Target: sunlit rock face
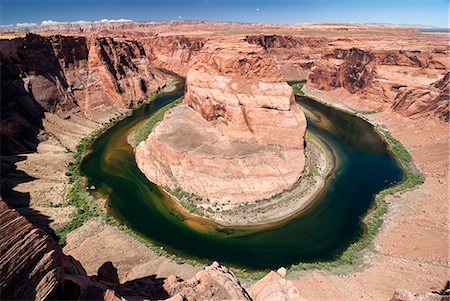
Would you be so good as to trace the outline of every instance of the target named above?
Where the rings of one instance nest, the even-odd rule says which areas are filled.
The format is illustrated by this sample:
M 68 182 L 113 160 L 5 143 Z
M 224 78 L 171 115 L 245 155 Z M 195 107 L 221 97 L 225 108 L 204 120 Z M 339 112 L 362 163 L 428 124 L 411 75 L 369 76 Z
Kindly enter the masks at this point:
M 437 119 L 447 122 L 449 121 L 449 67 L 447 58 L 448 54 L 448 49 L 434 49 L 426 51 L 414 50 L 373 50 L 355 48 L 345 49 L 337 49 L 326 51 L 311 70 L 308 79 L 308 86 L 328 92 L 333 92 L 335 96 L 342 98 L 349 94 L 359 100 L 359 109 L 368 111 L 391 110 L 404 116 L 415 118 L 423 117 Z
M 236 39 L 208 43 L 202 48 L 187 75 L 185 100 L 183 104 L 168 112 L 162 122 L 156 126 L 148 138 L 137 147 L 136 157 L 138 166 L 149 179 L 156 184 L 184 190 L 216 201 L 238 203 L 269 197 L 293 185 L 300 177 L 304 167 L 304 137 L 306 126 L 306 118 L 295 103 L 293 92 L 273 62 L 259 46 L 249 44 L 241 40 Z

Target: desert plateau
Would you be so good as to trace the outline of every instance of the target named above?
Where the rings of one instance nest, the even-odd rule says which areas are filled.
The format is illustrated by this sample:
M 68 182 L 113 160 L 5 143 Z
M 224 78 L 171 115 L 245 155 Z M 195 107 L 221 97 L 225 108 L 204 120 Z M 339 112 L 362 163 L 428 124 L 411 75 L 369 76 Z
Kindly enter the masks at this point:
M 209 1 L 200 4 L 221 6 L 228 22 L 204 9 L 204 20 L 185 20 L 181 15 L 175 20 L 142 21 L 104 19 L 99 21 L 20 23 L 0 27 L 1 113 L 0 300 L 269 300 L 387 300 L 396 301 L 449 300 L 450 289 L 449 208 L 449 141 L 450 49 L 448 28 L 361 22 L 350 18 L 343 22 L 299 22 L 272 22 L 261 17 L 269 4 L 256 3 L 244 21 L 234 21 L 251 2 Z M 190 12 L 183 4 L 132 1 L 123 13 L 139 7 Z M 272 12 L 294 13 L 294 3 L 282 0 Z M 35 3 L 36 11 L 61 12 L 47 7 L 53 1 Z M 1 2 L 0 8 L 14 12 L 14 2 Z M 106 14 L 97 8 L 101 1 L 93 1 L 91 13 Z M 111 11 L 124 1 L 112 2 Z M 4 13 L 6 20 L 20 17 Z

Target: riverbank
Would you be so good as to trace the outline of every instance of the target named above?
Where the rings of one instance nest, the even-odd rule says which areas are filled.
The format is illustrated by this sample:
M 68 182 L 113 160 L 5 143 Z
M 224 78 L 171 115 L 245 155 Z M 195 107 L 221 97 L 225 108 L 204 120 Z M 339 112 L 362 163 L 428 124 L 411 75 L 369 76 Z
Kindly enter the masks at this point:
M 131 115 L 134 110 L 138 110 L 143 106 L 150 103 L 162 93 L 166 93 L 172 91 L 176 88 L 177 82 L 171 81 L 162 86 L 131 110 L 118 114 L 102 124 L 86 136 L 82 138 L 76 147 L 73 156 L 73 160 L 69 164 L 65 176 L 68 176 L 70 187 L 65 196 L 67 199 L 66 206 L 74 206 L 75 210 L 72 211 L 69 222 L 60 228 L 56 229 L 55 233 L 58 238 L 60 243 L 65 243 L 67 234 L 83 225 L 88 220 L 94 218 L 99 217 L 104 210 L 105 201 L 99 201 L 92 196 L 88 190 L 92 188 L 87 188 L 85 178 L 81 175 L 79 170 L 82 161 L 88 153 L 93 142 L 97 138 L 117 123 Z
M 357 110 L 362 100 L 358 100 L 353 104 L 351 98 L 343 98 L 336 94 L 312 89 L 306 86 L 303 90 L 308 97 L 319 99 L 333 107 L 352 111 L 379 128 L 391 133 L 397 143 L 401 143 L 411 156 L 416 166 L 425 176 L 425 182 L 420 185 L 400 191 L 384 197 L 385 205 L 380 207 L 385 213 L 378 217 L 382 222 L 376 235 L 372 236 L 372 247 L 367 247 L 360 252 L 358 268 L 328 271 L 316 270 L 307 272 L 293 271 L 289 276 L 305 298 L 312 300 L 325 300 L 329 299 L 340 300 L 388 300 L 397 287 L 415 291 L 440 291 L 448 278 L 448 259 L 449 245 L 447 212 L 448 214 L 448 125 L 440 121 L 429 119 L 411 119 L 389 111 L 361 113 Z M 370 111 L 370 107 L 363 110 Z

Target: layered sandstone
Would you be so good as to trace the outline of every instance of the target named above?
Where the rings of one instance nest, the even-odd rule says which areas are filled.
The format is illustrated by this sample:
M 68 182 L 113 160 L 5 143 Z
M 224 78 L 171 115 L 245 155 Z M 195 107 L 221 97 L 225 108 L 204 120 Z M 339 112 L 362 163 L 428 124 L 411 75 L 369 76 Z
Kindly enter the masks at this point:
M 304 167 L 304 136 L 306 125 L 306 119 L 295 103 L 292 90 L 284 81 L 283 77 L 273 62 L 260 47 L 246 43 L 240 40 L 212 42 L 205 45 L 197 56 L 195 63 L 188 73 L 185 99 L 183 105 L 173 109 L 136 150 L 136 159 L 139 167 L 148 178 L 154 183 L 174 189 L 178 188 L 207 198 L 211 200 L 235 202 L 249 201 L 269 197 L 293 185 L 299 178 Z
M 204 37 L 176 35 L 174 36 L 157 35 L 154 37 L 140 39 L 147 55 L 150 61 L 153 66 L 174 72 L 184 77 L 186 76 L 192 62 L 205 43 L 206 39 Z
M 43 231 L 35 228 L 22 216 L 16 211 L 10 209 L 2 199 L 0 199 L 0 225 L 1 229 L 0 244 L 0 295 L 1 299 L 7 300 L 11 299 L 42 300 L 48 297 L 62 281 L 63 271 L 62 267 L 64 259 L 60 246 L 47 234 Z
M 167 81 L 167 76 L 152 67 L 142 45 L 136 41 L 97 37 L 53 36 L 45 37 L 29 33 L 25 38 L 6 39 L 0 40 L 0 54 L 2 102 L 1 123 L 2 155 L 34 150 L 39 140 L 38 134 L 43 128 L 44 112 L 52 113 L 67 119 L 74 114 L 96 121 L 105 121 L 113 114 L 132 107 Z
M 276 63 L 278 68 L 285 78 L 287 80 L 302 80 L 307 78 L 310 70 L 321 57 L 322 52 L 326 49 L 331 42 L 330 38 L 324 37 L 315 37 L 287 35 L 276 35 L 250 35 L 245 38 L 247 42 L 258 45 L 264 48 L 268 54 Z
M 308 78 L 308 85 L 314 88 L 327 91 L 336 91 L 337 95 L 347 93 L 360 99 L 360 109 L 377 111 L 389 109 L 404 116 L 413 117 L 422 117 L 431 116 L 449 122 L 449 89 L 448 85 L 449 79 L 448 71 L 450 67 L 447 58 L 449 51 L 448 47 L 444 49 L 431 49 L 427 51 L 415 50 L 377 50 L 373 51 L 356 48 L 344 49 L 337 49 L 324 53 L 322 57 L 311 71 Z

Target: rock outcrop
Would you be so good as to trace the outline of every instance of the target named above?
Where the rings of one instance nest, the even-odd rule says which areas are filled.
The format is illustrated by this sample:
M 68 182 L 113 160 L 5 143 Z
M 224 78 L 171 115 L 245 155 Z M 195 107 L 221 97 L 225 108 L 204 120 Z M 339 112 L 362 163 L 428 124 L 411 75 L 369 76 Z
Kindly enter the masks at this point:
M 304 137 L 306 126 L 306 118 L 295 103 L 292 90 L 287 84 L 273 62 L 260 47 L 239 40 L 207 43 L 201 50 L 187 76 L 186 91 L 184 103 L 167 114 L 162 122 L 156 126 L 146 141 L 140 144 L 136 151 L 136 160 L 140 169 L 154 183 L 174 189 L 178 188 L 207 198 L 212 201 L 236 203 L 269 197 L 293 185 L 299 178 L 304 167 Z
M 274 61 L 286 80 L 301 80 L 307 78 L 311 68 L 314 66 L 315 62 L 319 60 L 324 49 L 327 47 L 330 40 L 324 37 L 310 37 L 287 35 L 248 35 L 245 40 L 250 43 L 258 45 L 264 48 L 268 54 Z
M 306 299 L 302 298 L 299 293 L 298 290 L 290 281 L 286 280 L 286 268 L 281 268 L 276 271 L 278 272 L 271 271 L 267 275 L 257 282 L 250 287 L 248 291 L 253 300 L 258 301 L 268 300 L 275 301 L 306 301 Z
M 190 280 L 182 281 L 175 276 L 167 278 L 164 286 L 171 296 L 179 296 L 183 300 L 252 300 L 246 290 L 242 286 L 240 282 L 234 274 L 227 268 L 214 261 L 212 265 L 199 272 Z
M 449 77 L 447 71 L 450 67 L 444 55 L 448 50 L 430 52 L 399 50 L 382 50 L 370 51 L 357 48 L 337 49 L 325 53 L 312 69 L 308 79 L 308 86 L 325 91 L 344 90 L 360 98 L 363 103 L 376 111 L 390 109 L 402 115 L 410 117 L 419 117 L 432 116 L 448 122 L 449 118 L 449 90 L 448 85 Z
M 2 102 L 1 121 L 2 155 L 34 150 L 39 140 L 38 134 L 43 129 L 42 120 L 45 112 L 53 113 L 67 119 L 74 114 L 97 121 L 107 120 L 113 114 L 132 107 L 167 81 L 167 76 L 152 67 L 142 45 L 138 41 L 133 41 L 96 37 L 53 36 L 45 37 L 30 33 L 25 38 L 5 39 L 0 40 L 0 54 Z
M 166 36 L 165 35 L 140 39 L 144 47 L 146 53 L 153 66 L 176 73 L 186 78 L 187 73 L 192 62 L 205 43 L 206 39 L 201 37 L 177 36 L 179 35 L 171 36 Z
M 57 287 L 63 281 L 63 268 L 64 256 L 60 247 L 48 234 L 41 230 L 37 229 L 16 211 L 9 208 L 4 201 L 0 199 L 0 227 L 1 231 L 0 242 L 0 298 L 3 300 L 17 299 L 28 300 L 42 300 L 48 297 Z
M 440 293 L 432 292 L 425 292 L 413 293 L 409 291 L 401 289 L 396 289 L 393 296 L 390 300 L 391 301 L 448 301 L 449 299 L 449 294 L 448 290 L 445 292 Z

